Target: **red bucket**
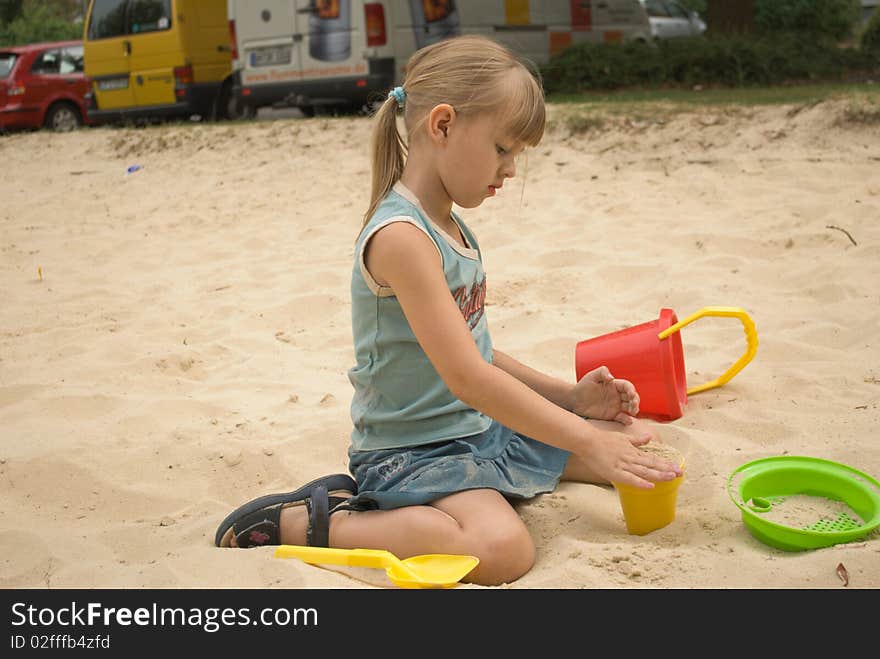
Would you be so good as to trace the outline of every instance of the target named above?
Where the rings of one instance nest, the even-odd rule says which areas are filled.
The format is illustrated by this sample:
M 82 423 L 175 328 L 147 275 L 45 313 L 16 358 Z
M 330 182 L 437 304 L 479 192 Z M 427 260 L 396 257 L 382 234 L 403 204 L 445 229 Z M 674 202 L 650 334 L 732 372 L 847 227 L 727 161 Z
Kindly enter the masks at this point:
M 659 319 L 579 342 L 576 347 L 575 362 L 577 381 L 594 368 L 606 365 L 614 377 L 628 380 L 633 383 L 640 397 L 639 417 L 649 417 L 661 420 L 673 420 L 681 417 L 688 395 L 719 386 L 727 382 L 752 359 L 757 349 L 758 342 L 754 324 L 744 310 L 734 307 L 706 307 L 679 322 L 673 309 L 662 308 Z M 747 352 L 719 378 L 708 383 L 688 389 L 686 385 L 685 363 L 679 329 L 703 316 L 738 317 L 743 323 L 748 346 Z

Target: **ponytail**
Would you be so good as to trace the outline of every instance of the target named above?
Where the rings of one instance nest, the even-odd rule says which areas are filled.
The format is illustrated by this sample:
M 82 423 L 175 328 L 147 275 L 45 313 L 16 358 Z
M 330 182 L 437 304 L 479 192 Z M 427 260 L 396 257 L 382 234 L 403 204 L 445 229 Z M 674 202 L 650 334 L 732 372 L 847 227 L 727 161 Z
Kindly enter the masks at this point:
M 407 149 L 406 143 L 398 131 L 397 122 L 398 101 L 393 97 L 388 97 L 374 116 L 375 124 L 373 132 L 371 149 L 372 171 L 371 199 L 369 208 L 365 215 L 362 228 L 366 225 L 378 206 L 402 175 Z

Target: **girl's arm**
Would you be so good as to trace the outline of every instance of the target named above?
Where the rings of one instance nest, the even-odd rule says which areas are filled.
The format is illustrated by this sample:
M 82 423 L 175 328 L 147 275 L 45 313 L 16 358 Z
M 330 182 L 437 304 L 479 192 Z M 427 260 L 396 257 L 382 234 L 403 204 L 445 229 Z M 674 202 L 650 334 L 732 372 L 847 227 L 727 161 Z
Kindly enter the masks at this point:
M 392 288 L 420 345 L 452 393 L 465 403 L 519 433 L 576 454 L 599 475 L 607 480 L 647 488 L 653 487 L 652 481 L 670 480 L 681 473 L 678 466 L 651 454 L 637 450 L 635 446 L 649 442 L 650 434 L 633 440 L 625 434 L 601 429 L 543 396 L 503 369 L 484 360 L 457 305 L 450 294 L 436 247 L 422 231 L 408 223 L 398 222 L 379 230 L 368 243 L 365 258 L 367 268 L 377 282 Z
M 545 374 L 523 364 L 507 354 L 495 349 L 493 357 L 493 361 L 496 366 L 525 384 L 533 390 L 565 410 L 572 411 L 574 407 L 573 393 L 574 389 L 573 385 L 562 380 Z
M 614 377 L 606 366 L 599 367 L 586 374 L 574 385 L 540 372 L 521 363 L 501 351 L 494 350 L 493 362 L 500 368 L 555 404 L 580 416 L 594 419 L 613 420 L 626 425 L 632 425 L 634 416 L 638 414 L 640 400 L 634 385 L 630 381 Z

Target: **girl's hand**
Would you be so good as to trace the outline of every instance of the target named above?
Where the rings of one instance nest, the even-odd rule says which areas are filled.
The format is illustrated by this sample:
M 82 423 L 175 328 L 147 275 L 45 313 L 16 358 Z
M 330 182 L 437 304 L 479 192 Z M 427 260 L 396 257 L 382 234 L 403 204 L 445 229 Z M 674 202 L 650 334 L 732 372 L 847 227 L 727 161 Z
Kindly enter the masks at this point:
M 634 435 L 623 432 L 602 430 L 590 446 L 588 452 L 579 456 L 594 472 L 609 482 L 624 484 L 644 489 L 654 488 L 654 482 L 670 481 L 683 474 L 680 466 L 651 453 L 641 451 L 637 448 L 651 441 L 652 435 L 648 432 L 640 432 Z
M 632 424 L 632 418 L 639 412 L 639 397 L 633 384 L 627 380 L 614 378 L 607 366 L 601 366 L 585 374 L 572 389 L 573 404 L 572 412 L 586 418 L 615 421 L 627 425 Z

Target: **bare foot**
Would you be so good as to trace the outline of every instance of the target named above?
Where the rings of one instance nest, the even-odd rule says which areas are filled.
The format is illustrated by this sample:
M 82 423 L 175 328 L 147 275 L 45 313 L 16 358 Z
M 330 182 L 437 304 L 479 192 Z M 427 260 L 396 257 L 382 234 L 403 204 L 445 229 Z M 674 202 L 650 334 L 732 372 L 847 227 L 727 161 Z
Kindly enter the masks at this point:
M 305 505 L 299 505 L 297 506 L 292 506 L 282 509 L 280 520 L 280 539 L 282 544 L 297 545 L 305 545 L 308 525 L 308 513 Z

